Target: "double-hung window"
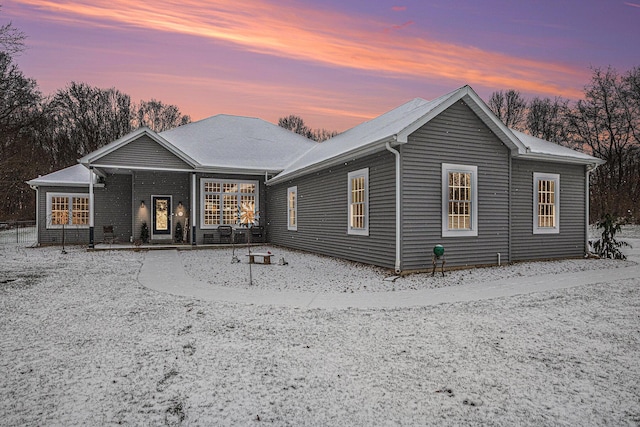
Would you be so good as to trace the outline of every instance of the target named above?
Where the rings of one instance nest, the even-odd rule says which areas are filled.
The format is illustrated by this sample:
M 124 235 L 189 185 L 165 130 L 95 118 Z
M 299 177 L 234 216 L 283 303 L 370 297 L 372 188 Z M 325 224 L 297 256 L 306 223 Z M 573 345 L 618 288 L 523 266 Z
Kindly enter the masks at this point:
M 369 236 L 369 192 L 368 188 L 369 172 L 369 168 L 359 170 L 348 173 L 348 234 L 361 235 Z
M 89 228 L 89 195 L 80 193 L 76 194 L 72 193 L 47 193 L 47 228 L 62 228 L 62 226 L 74 226 L 78 228 Z
M 534 173 L 534 186 L 533 203 L 534 207 L 533 224 L 533 234 L 552 234 L 559 233 L 559 187 L 560 176 L 557 174 Z
M 287 194 L 287 210 L 288 216 L 287 229 L 293 231 L 297 231 L 297 186 L 288 188 Z
M 478 231 L 477 172 L 477 166 L 450 164 L 442 163 L 442 237 L 470 236 L 478 236 Z
M 258 204 L 258 190 L 259 186 L 257 181 L 238 181 L 211 179 L 201 179 L 201 227 L 205 229 L 208 228 L 215 228 L 220 225 L 238 225 L 240 215 L 244 211 L 249 211 L 255 214 Z

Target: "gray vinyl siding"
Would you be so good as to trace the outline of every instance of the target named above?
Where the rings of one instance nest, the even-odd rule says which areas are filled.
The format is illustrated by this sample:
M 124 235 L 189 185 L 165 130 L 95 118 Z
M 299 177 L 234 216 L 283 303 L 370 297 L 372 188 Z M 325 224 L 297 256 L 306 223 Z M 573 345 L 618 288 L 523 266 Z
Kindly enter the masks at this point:
M 43 245 L 62 244 L 63 230 L 59 228 L 47 228 L 47 224 L 50 220 L 47 210 L 47 193 L 84 194 L 88 195 L 90 190 L 86 187 L 63 187 L 57 186 L 55 187 L 40 187 L 38 193 L 38 216 L 39 220 L 38 229 L 38 243 Z M 67 226 L 64 230 L 64 236 L 65 244 L 73 245 L 76 244 L 89 244 L 89 227 L 81 228 L 73 226 Z
M 119 242 L 129 242 L 132 231 L 132 210 L 131 175 L 125 174 L 120 174 L 116 175 L 108 175 L 105 179 L 105 188 L 94 188 L 94 222 L 95 226 L 94 231 L 94 243 L 101 243 L 104 239 L 103 230 L 103 226 L 113 226 L 114 234 L 117 238 Z
M 433 246 L 441 243 L 445 248 L 446 263 L 450 266 L 459 266 L 493 264 L 497 263 L 497 253 L 501 253 L 501 262 L 508 262 L 509 244 L 509 150 L 472 111 L 463 101 L 459 101 L 411 135 L 407 144 L 401 146 L 402 169 L 402 270 L 418 270 L 432 267 Z M 478 237 L 442 237 L 442 163 L 448 163 L 477 166 L 478 206 Z
M 201 187 L 200 180 L 204 178 L 209 179 L 214 179 L 238 181 L 258 181 L 258 188 L 259 194 L 258 199 L 258 220 L 256 225 L 262 226 L 266 226 L 267 208 L 267 196 L 264 183 L 265 180 L 263 175 L 235 175 L 213 174 L 206 174 L 198 173 L 196 176 L 196 196 L 197 216 L 195 219 L 196 223 L 196 244 L 204 244 L 204 234 L 213 235 L 213 243 L 220 243 L 220 237 L 216 227 L 212 228 L 202 229 L 200 226 L 200 220 L 203 213 L 201 210 Z
M 99 243 L 103 241 L 103 226 L 112 225 L 114 229 L 114 233 L 120 242 L 128 242 L 131 235 L 132 220 L 131 197 L 131 175 L 108 175 L 105 180 L 105 187 L 94 187 L 94 242 Z M 62 193 L 85 194 L 89 196 L 89 187 L 41 187 L 38 192 L 39 198 L 39 213 L 40 223 L 38 227 L 39 244 L 60 244 L 62 240 L 62 229 L 47 229 L 46 224 L 48 219 L 47 208 L 47 193 Z M 89 243 L 89 227 L 81 228 L 69 226 L 65 228 L 65 244 L 81 244 L 85 245 Z
M 184 222 L 186 217 L 190 216 L 190 176 L 188 173 L 170 172 L 159 172 L 133 171 L 133 188 L 132 192 L 133 196 L 134 220 L 134 239 L 139 239 L 142 223 L 146 222 L 149 229 L 149 236 L 151 242 L 172 240 L 177 222 L 180 221 L 184 229 Z M 171 235 L 159 236 L 154 239 L 152 235 L 152 196 L 172 196 L 172 204 L 171 208 L 172 212 Z M 179 220 L 176 214 L 179 201 L 182 201 L 185 211 L 185 216 Z M 140 204 L 144 200 L 144 207 Z
M 585 251 L 585 167 L 580 165 L 573 165 L 514 159 L 512 165 L 512 256 L 514 261 L 575 257 L 582 257 Z M 533 176 L 534 172 L 560 174 L 559 208 L 560 212 L 559 234 L 533 234 L 533 220 L 534 210 L 533 197 L 534 187 Z
M 143 135 L 137 139 L 104 156 L 95 162 L 95 165 L 121 165 L 124 167 L 141 167 L 165 169 L 191 169 L 193 168 L 172 153 L 147 136 Z
M 395 267 L 395 158 L 388 150 L 373 155 L 273 186 L 268 188 L 268 235 L 271 242 L 278 245 L 390 268 Z M 349 235 L 347 231 L 348 219 L 348 173 L 369 167 L 369 236 Z M 292 186 L 297 186 L 297 231 L 287 230 L 287 189 Z

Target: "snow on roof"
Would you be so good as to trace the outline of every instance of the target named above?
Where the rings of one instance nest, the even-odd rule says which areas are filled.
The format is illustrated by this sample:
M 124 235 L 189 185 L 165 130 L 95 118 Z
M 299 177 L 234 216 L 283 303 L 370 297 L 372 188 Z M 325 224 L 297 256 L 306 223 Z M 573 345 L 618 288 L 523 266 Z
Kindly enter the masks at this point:
M 283 172 L 271 180 L 272 183 L 278 182 L 320 165 L 325 166 L 332 163 L 345 160 L 345 156 L 356 156 L 367 152 L 367 148 L 372 150 L 382 148 L 385 142 L 406 142 L 406 136 L 435 116 L 453 101 L 464 98 L 473 110 L 496 134 L 506 144 L 511 147 L 514 156 L 533 157 L 537 154 L 550 160 L 565 160 L 578 163 L 601 163 L 602 161 L 586 154 L 509 129 L 493 115 L 486 105 L 469 86 L 464 86 L 430 101 L 416 98 L 390 111 L 357 126 L 322 143 L 305 153 L 295 161 L 287 166 Z M 530 150 L 527 154 L 519 150 L 524 146 Z
M 554 156 L 571 159 L 582 160 L 593 163 L 599 164 L 604 163 L 604 161 L 587 154 L 568 148 L 552 142 L 529 135 L 522 132 L 511 129 L 512 133 L 529 149 L 530 153 L 543 155 Z M 527 157 L 526 153 L 523 157 Z
M 61 170 L 36 178 L 27 182 L 27 184 L 37 186 L 89 186 L 89 170 L 81 164 L 77 164 Z M 94 173 L 93 176 L 94 184 L 97 183 L 97 178 Z
M 422 117 L 439 104 L 440 99 L 429 101 L 420 98 L 416 98 L 382 115 L 361 124 L 317 145 L 292 163 L 277 177 L 281 177 L 324 161 L 364 148 L 376 142 L 382 142 L 392 137 Z
M 280 171 L 304 152 L 318 145 L 316 142 L 276 125 L 260 119 L 221 114 L 159 133 L 163 138 L 204 167 L 219 167 L 257 170 Z

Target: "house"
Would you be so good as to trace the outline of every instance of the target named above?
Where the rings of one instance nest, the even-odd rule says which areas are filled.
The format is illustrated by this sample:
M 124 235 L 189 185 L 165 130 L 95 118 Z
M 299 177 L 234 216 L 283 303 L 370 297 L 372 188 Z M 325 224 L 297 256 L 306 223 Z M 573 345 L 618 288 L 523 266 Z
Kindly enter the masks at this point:
M 41 244 L 59 243 L 63 222 L 74 242 L 92 245 L 103 240 L 102 227 L 110 224 L 121 241 L 138 239 L 143 221 L 149 225 L 152 242 L 171 241 L 177 223 L 189 231 L 189 241 L 194 245 L 219 242 L 218 225 L 236 225 L 238 208 L 244 204 L 258 211 L 258 220 L 270 243 L 404 271 L 420 270 L 429 267 L 434 244 L 445 246 L 448 265 L 487 265 L 525 260 L 579 257 L 587 253 L 588 197 L 589 174 L 602 160 L 507 128 L 468 85 L 430 101 L 417 98 L 320 144 L 258 119 L 221 115 L 159 133 L 142 128 L 80 159 L 79 164 L 28 182 L 37 191 L 38 237 Z

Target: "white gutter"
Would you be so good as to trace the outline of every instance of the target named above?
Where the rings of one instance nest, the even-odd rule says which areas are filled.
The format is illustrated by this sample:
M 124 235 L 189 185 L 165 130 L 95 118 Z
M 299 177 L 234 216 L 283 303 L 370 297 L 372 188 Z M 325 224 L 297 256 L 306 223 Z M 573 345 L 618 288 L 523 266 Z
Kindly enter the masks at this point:
M 400 153 L 396 149 L 392 148 L 388 140 L 385 145 L 386 149 L 395 155 L 395 164 L 396 174 L 395 178 L 396 182 L 396 219 L 395 217 L 396 225 L 396 240 L 395 244 L 396 248 L 395 272 L 399 274 L 401 267 L 401 214 L 400 210 L 401 206 L 401 196 L 400 192 L 401 188 L 400 181 L 401 177 L 400 170 Z
M 344 152 L 332 157 L 316 162 L 288 173 L 284 172 L 277 175 L 269 180 L 265 185 L 272 185 L 304 175 L 322 170 L 335 165 L 350 161 L 356 158 L 362 157 L 379 151 L 385 147 L 385 143 L 390 142 L 395 142 L 395 135 L 392 137 L 386 137 L 367 145 L 358 147 L 352 150 Z
M 591 169 L 588 167 L 586 167 L 585 178 L 585 255 L 588 255 L 590 251 L 589 244 L 589 220 L 590 202 L 589 185 L 590 177 L 590 173 Z

